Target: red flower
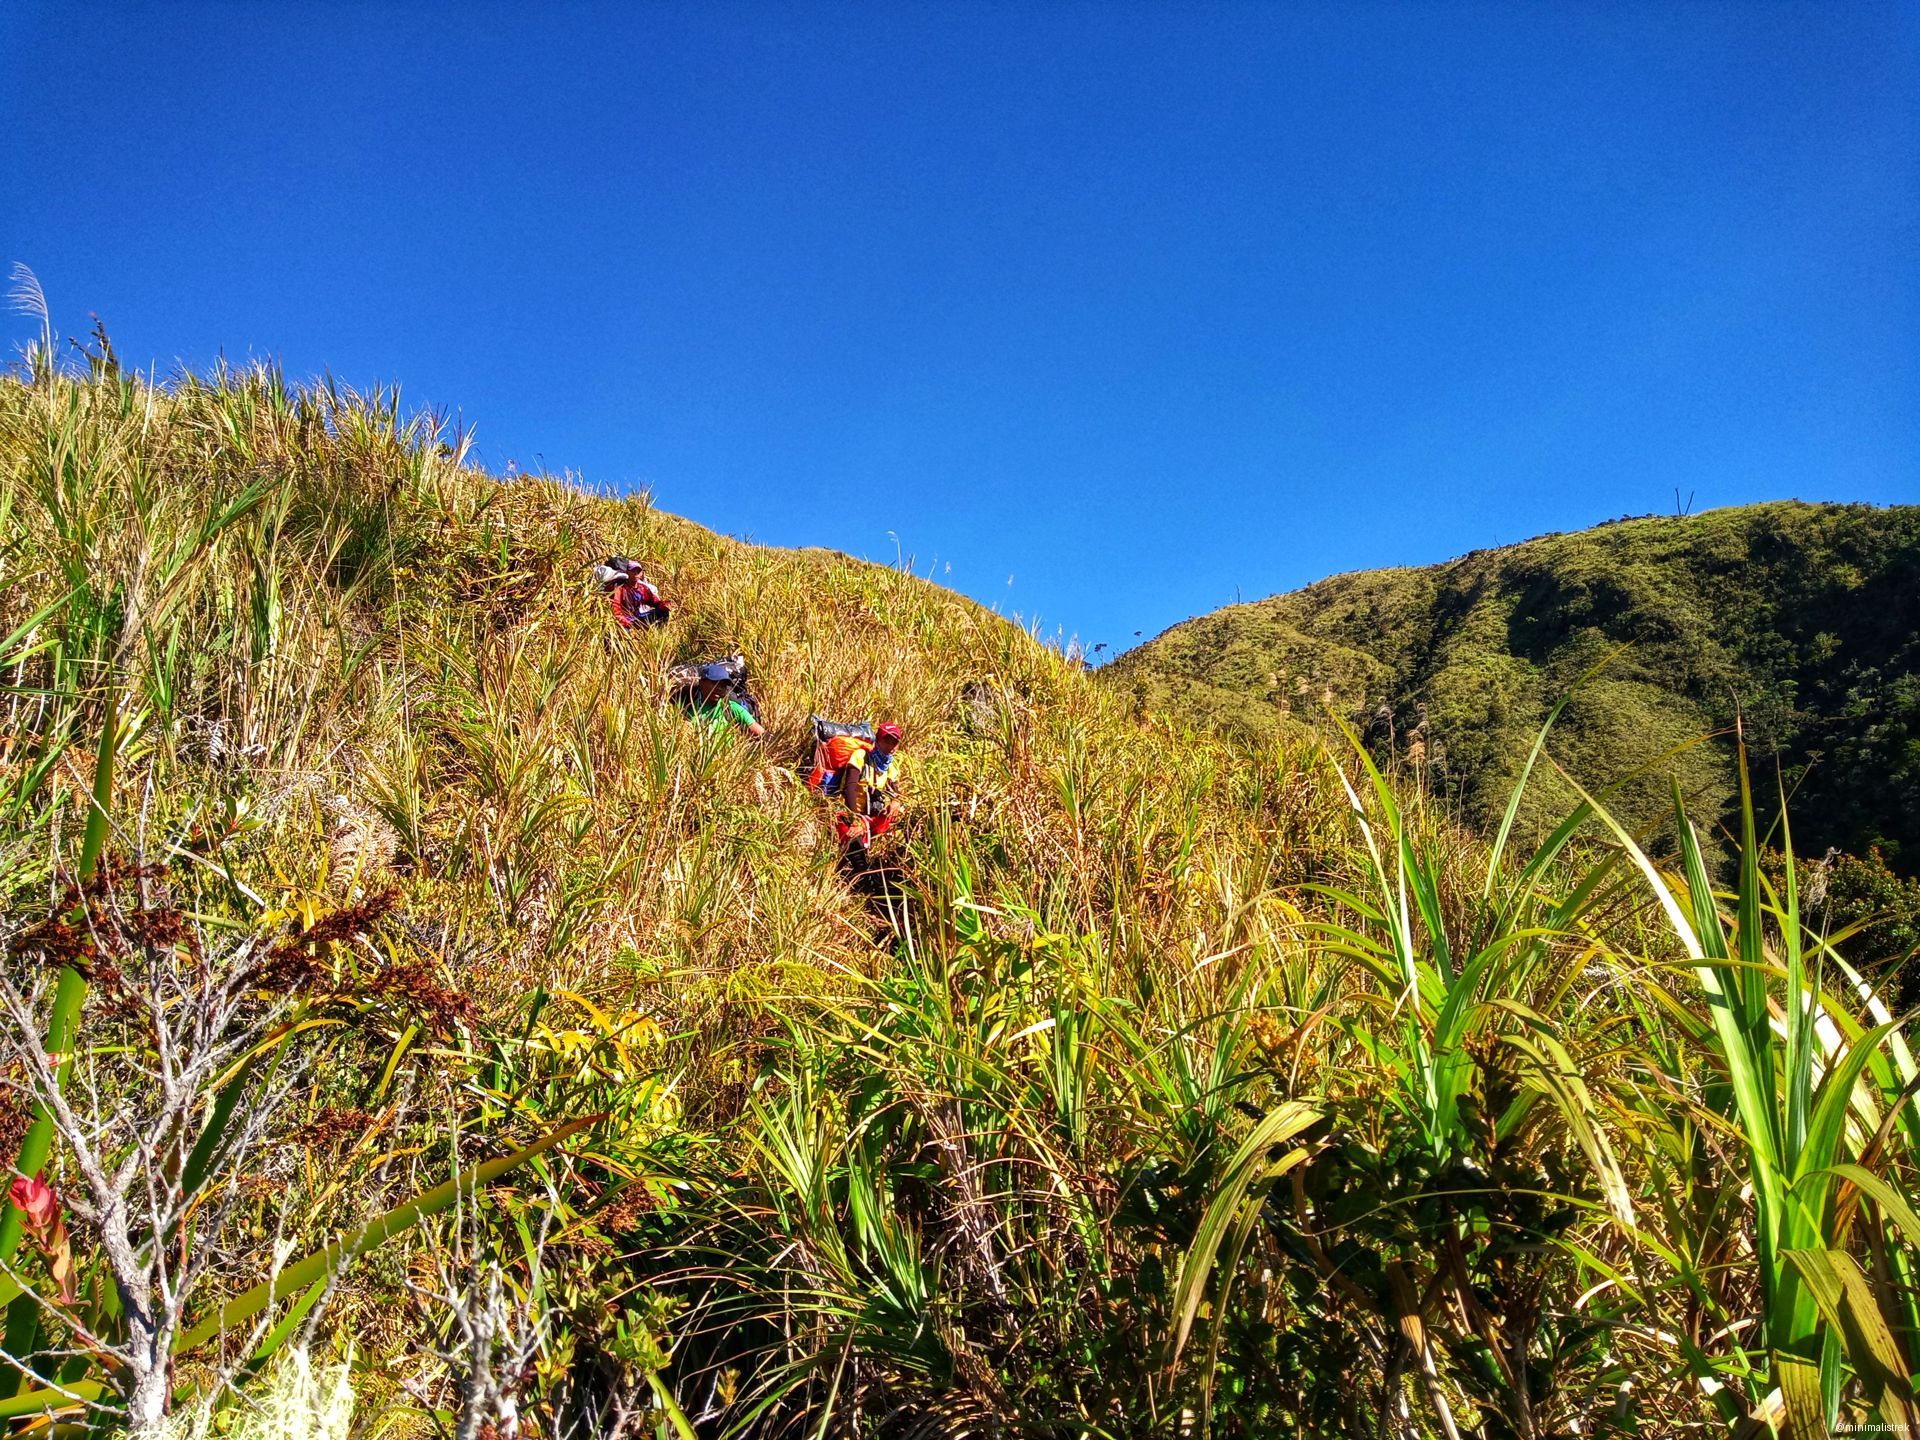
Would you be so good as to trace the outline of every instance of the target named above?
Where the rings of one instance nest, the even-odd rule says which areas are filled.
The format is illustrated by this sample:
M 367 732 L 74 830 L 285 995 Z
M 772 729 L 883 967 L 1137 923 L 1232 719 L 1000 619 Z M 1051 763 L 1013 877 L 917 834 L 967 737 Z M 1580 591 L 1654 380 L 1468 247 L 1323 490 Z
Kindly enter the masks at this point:
M 63 1303 L 70 1305 L 78 1298 L 77 1269 L 57 1194 L 40 1173 L 30 1178 L 22 1177 L 12 1181 L 9 1193 L 12 1201 L 24 1214 L 26 1230 L 47 1259 L 49 1270 Z
M 39 1173 L 30 1178 L 15 1178 L 10 1188 L 10 1199 L 25 1214 L 27 1226 L 36 1233 L 48 1231 L 60 1218 L 60 1205 L 56 1194 Z

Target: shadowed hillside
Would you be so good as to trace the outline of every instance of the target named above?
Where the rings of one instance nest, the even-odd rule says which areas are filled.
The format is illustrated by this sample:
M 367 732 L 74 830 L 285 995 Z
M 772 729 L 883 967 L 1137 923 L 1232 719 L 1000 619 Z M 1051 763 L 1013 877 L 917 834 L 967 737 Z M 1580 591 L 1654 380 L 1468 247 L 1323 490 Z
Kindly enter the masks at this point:
M 466 466 L 459 435 L 373 396 L 250 369 L 149 387 L 98 354 L 88 375 L 56 373 L 42 349 L 0 391 L 0 1134 L 19 1161 L 0 1237 L 6 1309 L 0 1417 L 176 1436 L 272 1402 L 315 1436 L 347 1433 L 308 1368 L 334 1362 L 362 1433 L 401 1436 L 1467 1435 L 1762 1433 L 1788 1412 L 1814 1429 L 1823 1358 L 1839 1414 L 1897 1420 L 1920 1329 L 1910 1318 L 1915 1064 L 1881 1016 L 1747 833 L 1738 902 L 1717 900 L 1688 826 L 1664 867 L 1606 821 L 1532 845 L 1487 846 L 1353 751 L 1296 731 L 1224 736 L 1133 704 L 1012 625 L 922 579 L 827 552 L 758 548 L 549 477 L 493 478 Z M 820 802 L 800 785 L 812 711 L 901 721 L 908 820 L 854 885 Z M 738 650 L 748 657 L 769 730 L 763 743 L 693 723 L 668 699 L 668 666 Z M 663 630 L 621 633 L 586 568 L 612 550 L 643 557 L 676 611 Z M 1353 685 L 1402 661 L 1359 644 L 1362 610 L 1401 603 L 1360 583 L 1344 608 Z

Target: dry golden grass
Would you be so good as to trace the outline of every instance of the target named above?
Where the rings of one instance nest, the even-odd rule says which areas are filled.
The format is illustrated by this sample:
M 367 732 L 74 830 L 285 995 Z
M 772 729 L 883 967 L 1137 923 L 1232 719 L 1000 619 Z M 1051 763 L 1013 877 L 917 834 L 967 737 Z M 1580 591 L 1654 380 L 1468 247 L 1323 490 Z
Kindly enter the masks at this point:
M 1019 627 L 912 574 L 826 552 L 760 548 L 549 476 L 494 478 L 466 466 L 460 440 L 382 394 L 289 386 L 265 368 L 151 387 L 113 372 L 61 378 L 44 367 L 0 385 L 0 839 L 8 916 L 34 915 L 78 842 L 108 696 L 118 717 L 111 849 L 156 860 L 212 921 L 279 934 L 393 887 L 398 908 L 335 960 L 432 998 L 420 964 L 475 1003 L 469 1020 L 437 1023 L 372 986 L 331 1038 L 294 1150 L 259 1212 L 318 1235 L 446 1176 L 454 1126 L 495 1149 L 587 1112 L 612 1118 L 486 1208 L 488 1255 L 553 1325 L 528 1404 L 580 1417 L 579 1356 L 612 1366 L 648 1403 L 767 1433 L 839 1417 L 845 1433 L 955 1433 L 990 1412 L 1072 1435 L 1187 1432 L 1208 1408 L 1220 1434 L 1325 1433 L 1403 1413 L 1403 1432 L 1549 1435 L 1615 1402 L 1623 1374 L 1644 1434 L 1713 1426 L 1712 1406 L 1763 1413 L 1768 1360 L 1744 1339 L 1751 1296 L 1723 1254 L 1754 1222 L 1709 1078 L 1725 1056 L 1689 1013 L 1693 984 L 1620 846 L 1561 856 L 1524 881 L 1402 784 L 1366 785 L 1356 760 L 1291 731 L 1248 745 L 1140 713 Z M 821 804 L 801 788 L 812 712 L 901 722 L 909 820 L 884 846 L 904 900 L 890 917 L 848 885 Z M 426 1357 L 434 1312 L 408 1287 L 420 1250 L 363 1259 L 336 1314 L 360 1330 L 371 1408 L 430 1431 L 411 1394 L 451 1401 L 447 1367 Z M 765 741 L 707 734 L 669 703 L 669 667 L 739 651 L 765 708 Z M 618 632 L 587 571 L 611 551 L 641 557 L 676 610 L 662 630 Z M 538 1213 L 564 1222 L 539 1299 L 523 1244 Z M 1296 1156 L 1245 1139 L 1312 1110 Z M 1904 1186 L 1907 1150 L 1890 1145 L 1877 1161 Z

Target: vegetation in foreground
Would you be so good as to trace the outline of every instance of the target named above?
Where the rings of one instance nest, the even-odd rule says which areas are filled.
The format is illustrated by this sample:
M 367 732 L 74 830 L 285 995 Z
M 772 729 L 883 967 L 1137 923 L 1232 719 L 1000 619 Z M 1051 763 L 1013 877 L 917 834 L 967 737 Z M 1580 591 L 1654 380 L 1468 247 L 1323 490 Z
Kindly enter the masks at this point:
M 237 371 L 150 388 L 98 356 L 89 376 L 56 375 L 42 352 L 0 390 L 0 945 L 9 1144 L 23 1155 L 1 1241 L 14 1424 L 154 1433 L 249 1424 L 293 1394 L 319 1434 L 344 1430 L 330 1364 L 348 1363 L 360 1435 L 1821 1435 L 1843 1420 L 1913 1421 L 1916 1068 L 1900 1027 L 1846 968 L 1849 937 L 1810 926 L 1794 863 L 1771 865 L 1743 807 L 1733 885 L 1718 886 L 1689 825 L 1659 861 L 1586 797 L 1536 844 L 1476 841 L 1346 739 L 1223 740 L 1132 709 L 1020 630 L 905 572 L 733 543 L 666 515 L 544 478 L 493 479 L 464 468 L 461 438 L 374 396 Z M 798 779 L 812 710 L 900 718 L 914 767 L 888 888 L 855 897 Z M 740 649 L 752 660 L 770 734 L 760 747 L 686 724 L 663 701 L 667 665 Z M 610 550 L 644 555 L 677 611 L 664 630 L 614 636 L 585 572 Z

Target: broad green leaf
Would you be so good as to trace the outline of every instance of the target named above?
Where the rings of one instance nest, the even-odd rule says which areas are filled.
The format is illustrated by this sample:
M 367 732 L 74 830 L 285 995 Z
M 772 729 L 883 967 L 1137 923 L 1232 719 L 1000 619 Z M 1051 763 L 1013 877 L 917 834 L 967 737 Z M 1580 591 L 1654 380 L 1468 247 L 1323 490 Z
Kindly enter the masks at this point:
M 72 1408 L 83 1402 L 97 1402 L 111 1394 L 104 1382 L 83 1380 L 57 1389 L 41 1388 L 0 1401 L 0 1419 L 10 1419 L 46 1413 L 55 1413 Z
M 1822 1316 L 1842 1333 L 1846 1357 L 1880 1419 L 1898 1424 L 1912 1423 L 1911 1381 L 1898 1348 L 1885 1323 L 1866 1277 L 1853 1257 L 1845 1252 L 1821 1249 L 1791 1249 L 1785 1256 L 1801 1275 Z M 1801 1420 L 1795 1416 L 1796 1434 Z
M 1305 1131 L 1322 1118 L 1319 1113 L 1298 1102 L 1287 1101 L 1265 1116 L 1248 1135 L 1223 1171 L 1220 1186 L 1209 1203 L 1193 1243 L 1182 1262 L 1173 1297 L 1175 1333 L 1171 1359 L 1177 1363 L 1203 1299 L 1218 1249 L 1233 1225 L 1243 1200 L 1255 1183 L 1278 1176 L 1307 1157 L 1305 1150 L 1291 1150 L 1276 1162 L 1268 1160 L 1268 1152 Z
M 1826 1411 L 1821 1370 L 1817 1364 L 1795 1357 L 1777 1357 L 1774 1369 L 1776 1382 L 1780 1388 L 1787 1418 L 1786 1440 L 1828 1440 L 1829 1432 L 1825 1417 Z
M 1874 1052 L 1892 1027 L 1880 1026 L 1855 1039 L 1837 1063 L 1833 1064 L 1822 1078 L 1814 1100 L 1805 1144 L 1798 1158 L 1797 1170 L 1801 1176 L 1827 1170 L 1836 1163 L 1845 1136 L 1847 1117 L 1853 1104 L 1855 1087 Z
M 1824 1173 L 1846 1180 L 1878 1203 L 1890 1218 L 1901 1226 L 1910 1244 L 1920 1245 L 1920 1218 L 1906 1197 L 1883 1177 L 1855 1164 L 1843 1163 L 1834 1166 Z

